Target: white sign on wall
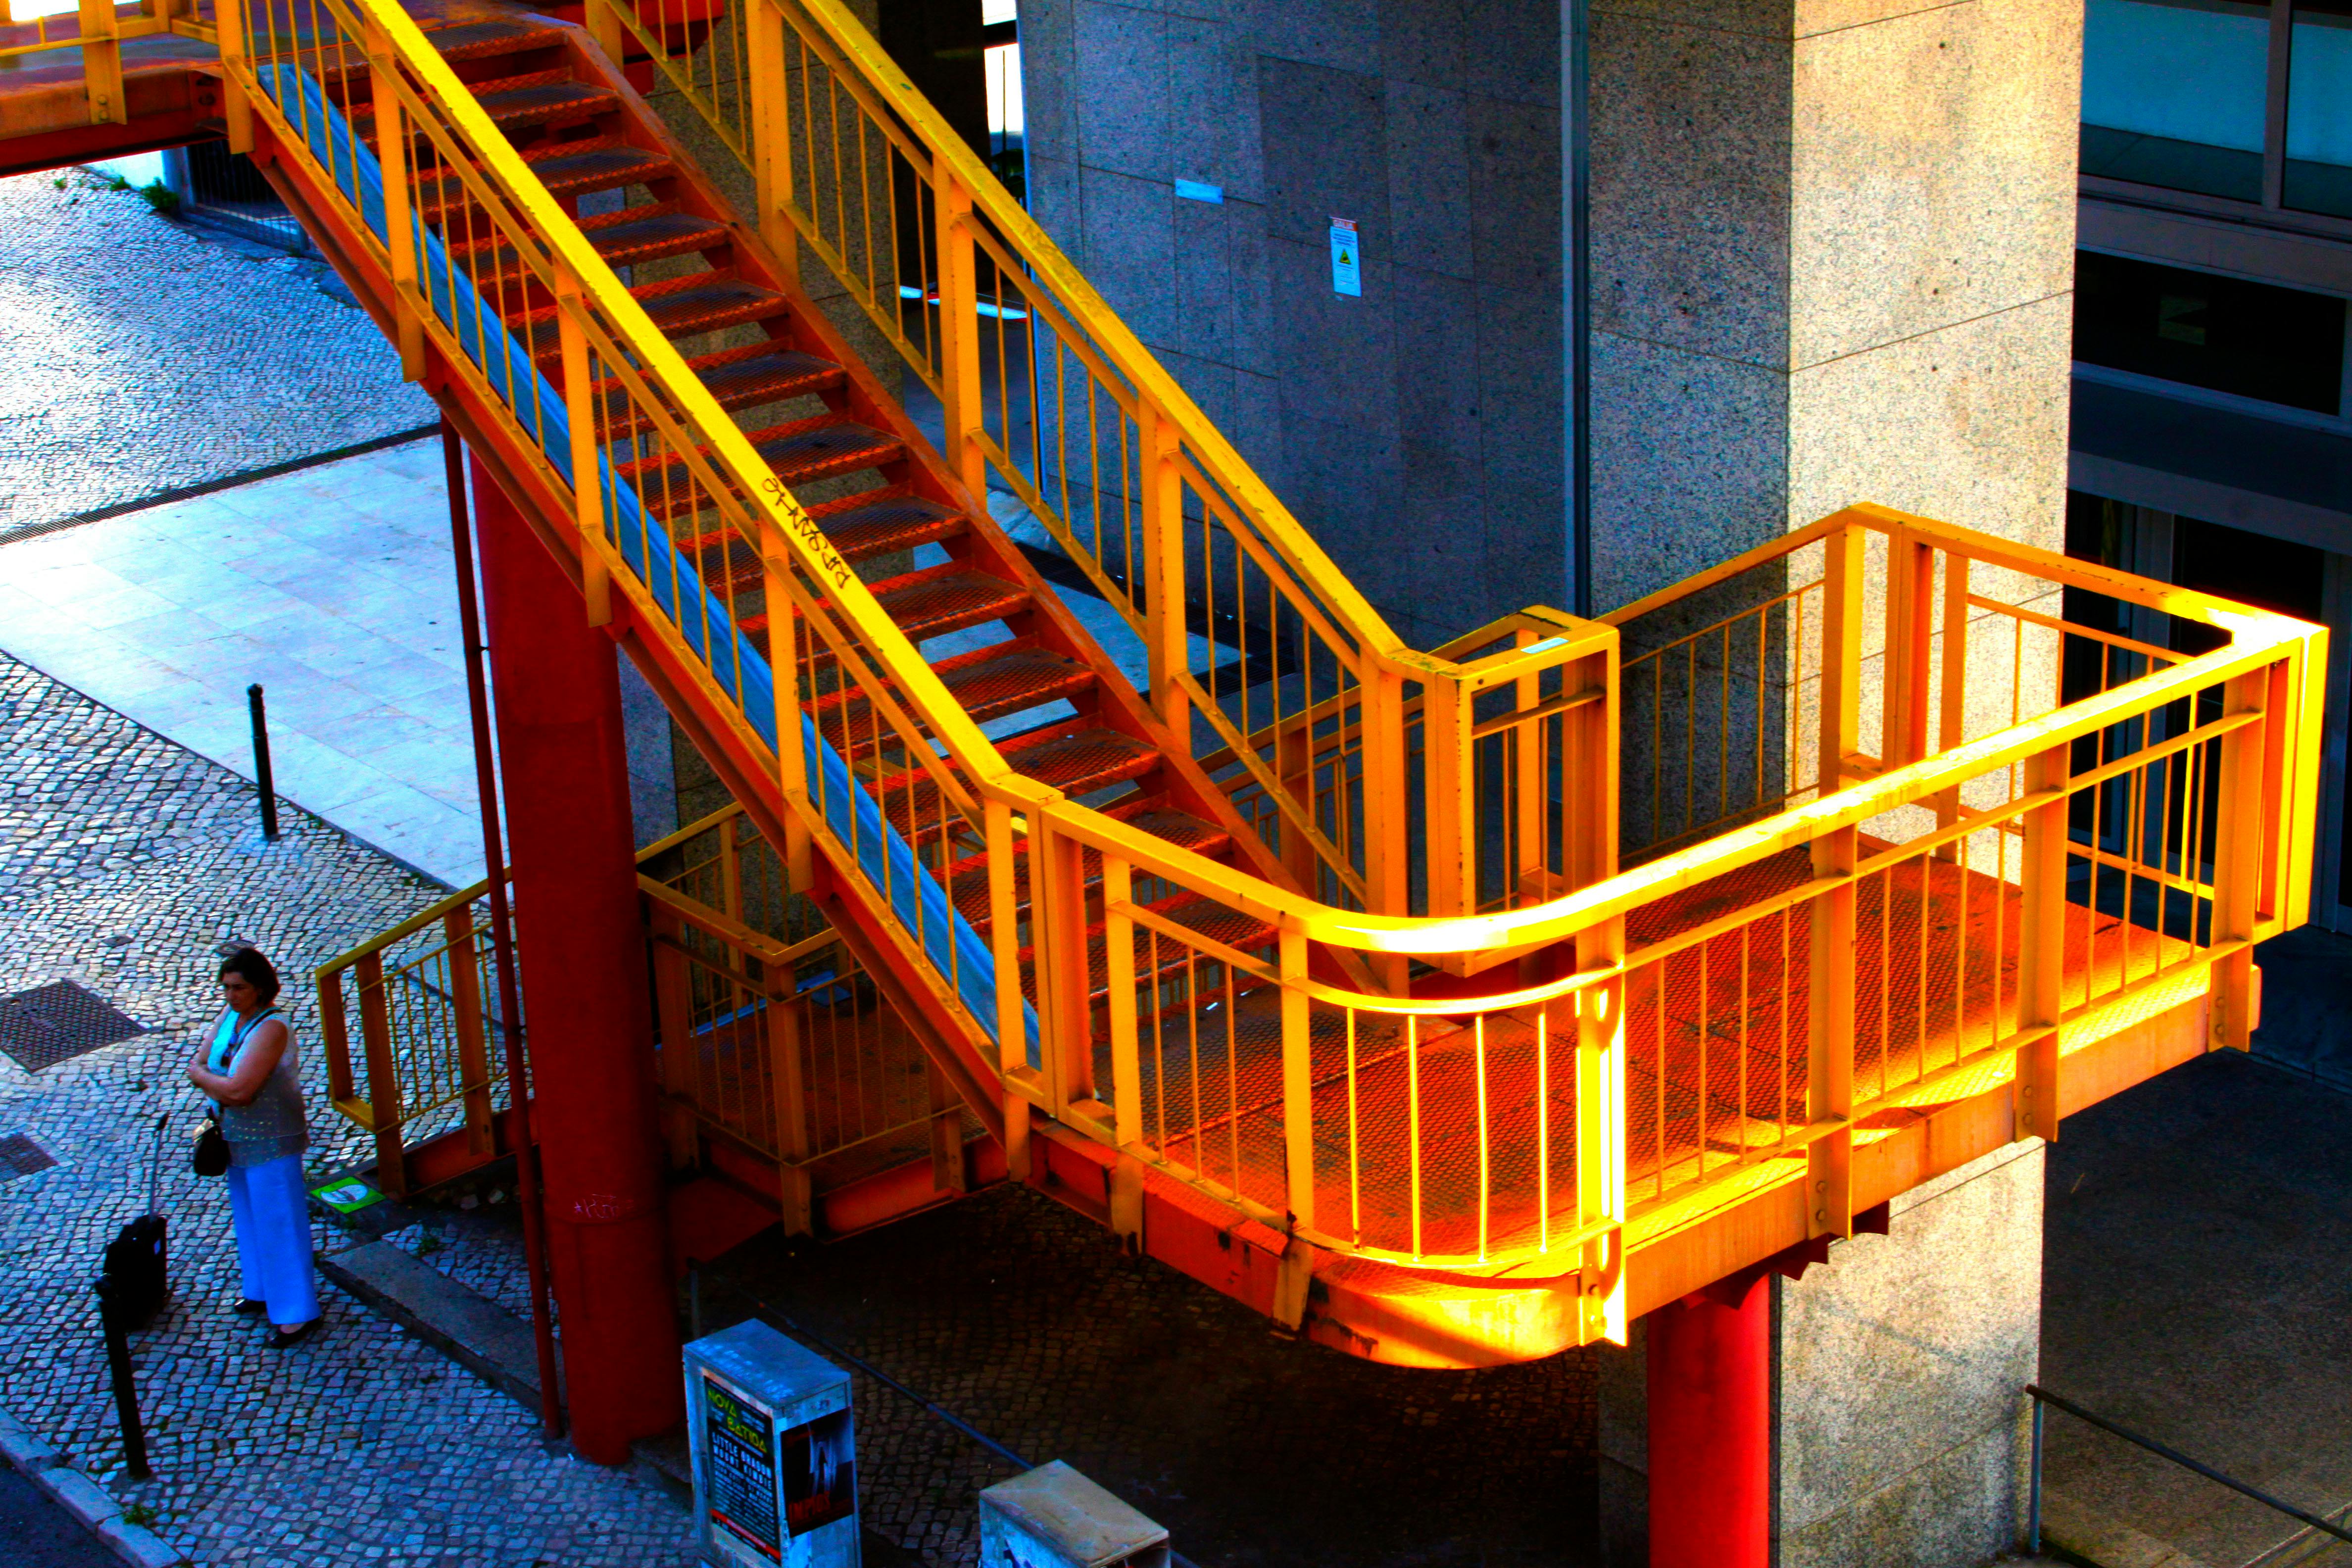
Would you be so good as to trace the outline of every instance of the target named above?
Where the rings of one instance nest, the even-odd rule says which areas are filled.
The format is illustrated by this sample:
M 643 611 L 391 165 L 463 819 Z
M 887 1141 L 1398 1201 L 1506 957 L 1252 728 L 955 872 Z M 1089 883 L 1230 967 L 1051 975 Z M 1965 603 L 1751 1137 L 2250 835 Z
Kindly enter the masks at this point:
M 1351 297 L 1361 297 L 1360 249 L 1357 226 L 1353 220 L 1336 216 L 1331 219 L 1329 234 L 1333 288 L 1336 295 Z

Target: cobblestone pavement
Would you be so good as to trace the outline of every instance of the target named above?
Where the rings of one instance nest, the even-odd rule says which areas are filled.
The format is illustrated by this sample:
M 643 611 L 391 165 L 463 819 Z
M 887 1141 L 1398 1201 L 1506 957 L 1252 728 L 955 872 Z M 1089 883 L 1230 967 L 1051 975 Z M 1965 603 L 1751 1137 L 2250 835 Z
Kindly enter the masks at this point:
M 95 991 L 152 1032 L 30 1075 L 0 1057 L 0 1134 L 28 1132 L 61 1163 L 0 1188 L 0 1401 L 125 1500 L 156 1510 L 152 1528 L 201 1563 L 276 1568 L 365 1563 L 390 1568 L 517 1568 L 532 1563 L 647 1568 L 683 1563 L 684 1512 L 658 1488 L 544 1448 L 529 1412 L 327 1286 L 325 1330 L 283 1355 L 261 1349 L 256 1325 L 227 1311 L 238 1289 L 224 1190 L 190 1173 L 178 1136 L 164 1145 L 161 1207 L 171 1218 L 173 1300 L 133 1350 L 158 1479 L 142 1487 L 124 1483 L 89 1281 L 112 1230 L 144 1205 L 155 1116 L 192 1126 L 196 1101 L 178 1068 L 216 1006 L 211 981 L 217 944 L 234 935 L 257 942 L 281 965 L 298 1041 L 314 1040 L 312 1000 L 301 978 L 323 958 L 431 901 L 438 890 L 315 818 L 289 813 L 278 845 L 259 841 L 252 786 L 0 656 L 0 923 L 11 964 L 0 993 L 71 979 Z M 361 1151 L 324 1102 L 323 1065 L 315 1048 L 301 1058 L 314 1112 L 313 1174 L 340 1169 Z M 313 1241 L 323 1251 L 350 1244 L 338 1227 L 319 1223 Z
M 142 197 L 84 173 L 0 179 L 0 338 L 10 349 L 0 360 L 0 534 L 306 457 L 430 423 L 436 411 L 422 391 L 399 381 L 396 355 L 322 263 L 199 233 L 152 213 Z
M 1170 1528 L 1174 1547 L 1203 1568 L 1559 1568 L 1584 1563 L 1592 1534 L 1597 1401 L 1593 1363 L 1586 1352 L 1476 1373 L 1435 1373 L 1375 1365 L 1278 1335 L 1263 1317 L 1156 1262 L 1128 1260 L 1102 1229 L 1036 1192 L 1004 1186 L 833 1247 L 788 1248 L 769 1232 L 720 1262 L 705 1289 L 707 1331 L 740 1320 L 754 1300 L 887 1372 L 1034 1464 L 1061 1458 Z M 856 1375 L 861 1496 L 866 1525 L 942 1568 L 977 1563 L 974 1493 L 1013 1472 L 1011 1466 L 899 1394 Z

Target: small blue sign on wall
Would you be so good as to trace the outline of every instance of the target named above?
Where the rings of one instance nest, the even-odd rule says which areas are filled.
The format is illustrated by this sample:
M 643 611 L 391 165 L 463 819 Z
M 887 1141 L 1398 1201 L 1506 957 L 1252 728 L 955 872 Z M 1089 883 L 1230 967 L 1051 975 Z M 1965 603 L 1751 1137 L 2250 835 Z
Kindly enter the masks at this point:
M 1335 294 L 1350 297 L 1361 297 L 1360 247 L 1357 227 L 1353 220 L 1334 216 L 1331 221 L 1329 234 L 1333 287 Z
M 684 1352 L 699 1555 L 708 1568 L 859 1568 L 861 1554 L 856 1497 L 855 1444 L 847 1374 L 762 1322 L 749 1321 L 686 1345 Z

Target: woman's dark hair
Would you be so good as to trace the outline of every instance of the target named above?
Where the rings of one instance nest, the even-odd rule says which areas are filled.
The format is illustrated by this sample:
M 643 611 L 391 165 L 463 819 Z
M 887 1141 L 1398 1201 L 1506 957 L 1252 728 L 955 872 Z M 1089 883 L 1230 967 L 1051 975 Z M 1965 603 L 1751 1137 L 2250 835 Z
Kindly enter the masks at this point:
M 274 1004 L 281 989 L 281 983 L 276 969 L 261 952 L 250 946 L 236 950 L 223 960 L 218 972 L 221 978 L 235 973 L 252 984 L 265 1005 Z

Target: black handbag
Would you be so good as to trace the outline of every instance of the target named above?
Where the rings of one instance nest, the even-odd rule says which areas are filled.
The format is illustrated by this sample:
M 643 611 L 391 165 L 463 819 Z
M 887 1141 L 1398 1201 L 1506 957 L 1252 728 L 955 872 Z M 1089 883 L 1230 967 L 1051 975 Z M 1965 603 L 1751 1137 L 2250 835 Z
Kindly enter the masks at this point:
M 194 1142 L 192 1159 L 193 1170 L 200 1176 L 220 1176 L 231 1166 L 230 1146 L 220 1128 L 216 1115 L 208 1114 L 204 1127 Z

